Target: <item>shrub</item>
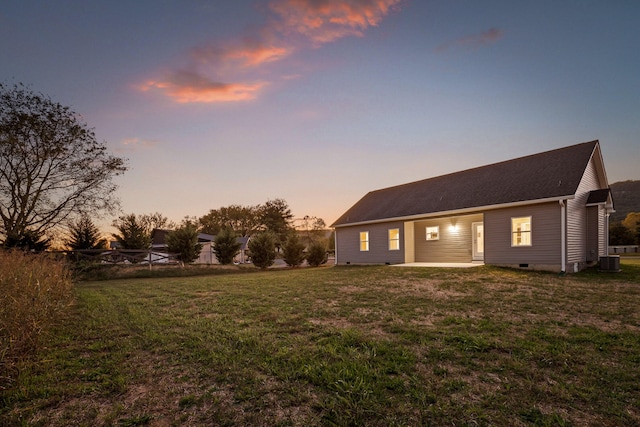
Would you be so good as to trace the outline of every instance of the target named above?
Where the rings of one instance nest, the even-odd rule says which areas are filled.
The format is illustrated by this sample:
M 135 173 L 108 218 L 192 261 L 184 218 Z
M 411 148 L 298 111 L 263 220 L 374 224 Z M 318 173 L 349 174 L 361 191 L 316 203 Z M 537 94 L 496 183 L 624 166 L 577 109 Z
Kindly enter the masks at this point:
M 78 219 L 70 223 L 68 227 L 68 237 L 64 242 L 71 250 L 98 249 L 102 249 L 107 247 L 107 240 L 101 237 L 100 231 L 88 215 L 83 215 Z
M 3 245 L 5 249 L 19 249 L 27 251 L 42 252 L 48 249 L 51 245 L 51 240 L 45 237 L 44 233 L 27 229 L 21 233 L 9 233 L 4 240 Z
M 316 267 L 322 264 L 326 263 L 328 258 L 326 248 L 324 244 L 319 242 L 315 242 L 310 245 L 307 256 L 307 261 L 310 266 Z
M 213 249 L 217 259 L 223 265 L 231 264 L 234 258 L 240 250 L 241 244 L 237 241 L 236 236 L 233 230 L 227 228 L 222 230 L 217 234 Z
M 266 269 L 274 263 L 276 255 L 275 250 L 275 245 L 276 239 L 272 233 L 268 232 L 264 232 L 257 235 L 250 240 L 248 245 L 251 254 L 251 258 L 254 265 L 262 269 Z
M 292 232 L 287 239 L 283 247 L 283 259 L 288 266 L 292 267 L 296 267 L 300 265 L 304 262 L 305 258 L 304 250 L 305 248 L 304 244 L 301 243 L 298 235 L 294 232 Z
M 191 223 L 187 223 L 175 230 L 168 233 L 166 239 L 167 248 L 170 253 L 177 253 L 177 259 L 183 263 L 191 263 L 196 260 L 199 256 L 203 246 L 202 244 L 198 242 L 198 232 L 195 226 Z
M 53 259 L 47 254 L 26 254 L 20 251 L 8 251 L 0 250 L 0 369 L 12 359 L 23 356 L 35 350 L 40 336 L 51 328 L 69 306 L 73 299 L 71 276 L 70 272 L 64 263 Z

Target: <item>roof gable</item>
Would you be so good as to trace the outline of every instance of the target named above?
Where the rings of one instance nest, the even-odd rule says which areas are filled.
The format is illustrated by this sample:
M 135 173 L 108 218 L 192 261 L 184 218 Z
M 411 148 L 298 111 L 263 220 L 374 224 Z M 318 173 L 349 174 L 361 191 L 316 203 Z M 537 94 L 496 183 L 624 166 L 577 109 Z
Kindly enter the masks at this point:
M 596 140 L 519 158 L 463 171 L 370 192 L 340 217 L 332 226 L 337 226 L 355 223 L 406 217 L 418 215 L 521 202 L 573 196 L 576 192 L 587 165 L 599 142 Z

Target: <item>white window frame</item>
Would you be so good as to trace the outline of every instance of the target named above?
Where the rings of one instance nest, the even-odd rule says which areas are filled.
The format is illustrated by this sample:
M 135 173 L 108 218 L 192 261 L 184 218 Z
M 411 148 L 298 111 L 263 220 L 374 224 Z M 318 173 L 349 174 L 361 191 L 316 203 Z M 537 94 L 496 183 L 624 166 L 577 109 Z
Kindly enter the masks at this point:
M 400 250 L 400 230 L 399 228 L 396 228 L 388 230 L 389 246 L 389 250 Z
M 360 251 L 369 251 L 369 231 L 361 231 L 359 234 L 359 245 Z
M 532 216 L 521 216 L 519 217 L 511 217 L 511 247 L 532 247 L 532 233 L 533 229 L 532 222 Z M 528 229 L 516 229 L 516 226 L 520 224 L 528 224 Z
M 440 235 L 439 230 L 439 225 L 435 225 L 437 226 L 427 226 L 426 229 L 426 240 L 429 241 L 435 241 L 439 240 Z

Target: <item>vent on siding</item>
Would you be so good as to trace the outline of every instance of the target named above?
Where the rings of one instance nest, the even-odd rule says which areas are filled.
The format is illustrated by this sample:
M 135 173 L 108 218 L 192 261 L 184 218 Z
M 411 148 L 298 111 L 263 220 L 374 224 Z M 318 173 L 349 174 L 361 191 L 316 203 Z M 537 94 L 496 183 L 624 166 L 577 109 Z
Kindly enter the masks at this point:
M 519 267 L 522 268 L 528 268 L 529 266 L 529 264 L 519 264 Z

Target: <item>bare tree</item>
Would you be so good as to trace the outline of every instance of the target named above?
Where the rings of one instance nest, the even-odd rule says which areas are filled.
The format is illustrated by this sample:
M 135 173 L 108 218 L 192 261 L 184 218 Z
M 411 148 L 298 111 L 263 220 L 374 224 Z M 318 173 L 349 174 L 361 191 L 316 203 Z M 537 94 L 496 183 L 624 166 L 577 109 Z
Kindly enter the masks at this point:
M 260 230 L 262 224 L 259 212 L 259 206 L 249 206 L 231 205 L 229 206 L 210 210 L 210 212 L 199 219 L 200 228 L 202 232 L 214 235 L 225 229 L 230 229 L 240 236 L 246 237 L 251 235 Z
M 119 205 L 115 194 L 116 186 L 111 179 L 126 172 L 125 160 L 107 153 L 105 142 L 98 142 L 93 131 L 69 108 L 53 101 L 47 96 L 31 91 L 23 85 L 8 86 L 0 82 L 0 237 L 5 245 L 12 241 L 20 241 L 22 237 L 30 233 L 40 235 L 56 230 L 73 219 L 89 214 L 94 218 L 103 212 L 112 212 Z

